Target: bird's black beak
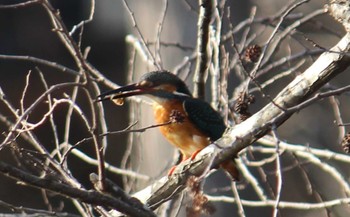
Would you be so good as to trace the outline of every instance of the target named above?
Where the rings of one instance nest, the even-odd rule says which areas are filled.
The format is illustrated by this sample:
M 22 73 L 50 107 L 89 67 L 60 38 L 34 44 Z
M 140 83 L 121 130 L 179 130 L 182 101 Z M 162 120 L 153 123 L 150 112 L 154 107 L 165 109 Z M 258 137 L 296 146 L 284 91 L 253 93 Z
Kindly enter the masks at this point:
M 97 97 L 96 101 L 98 102 L 108 100 L 117 100 L 115 101 L 117 104 L 118 99 L 121 99 L 132 96 L 146 94 L 152 91 L 154 89 L 152 88 L 144 86 L 146 85 L 142 85 L 139 83 L 135 83 L 133 84 L 127 85 L 114 90 L 108 91 L 98 96 Z

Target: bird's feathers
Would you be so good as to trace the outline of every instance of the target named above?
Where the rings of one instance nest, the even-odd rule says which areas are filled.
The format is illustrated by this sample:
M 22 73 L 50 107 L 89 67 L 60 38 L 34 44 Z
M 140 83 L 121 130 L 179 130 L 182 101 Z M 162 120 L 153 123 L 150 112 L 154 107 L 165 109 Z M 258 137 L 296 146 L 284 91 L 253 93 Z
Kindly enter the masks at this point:
M 205 133 L 209 137 L 212 142 L 220 138 L 224 132 L 226 128 L 226 126 L 222 118 L 219 113 L 214 110 L 208 103 L 203 101 L 199 99 L 192 98 L 188 98 L 183 101 L 183 105 L 184 109 L 187 114 L 190 121 L 201 131 Z

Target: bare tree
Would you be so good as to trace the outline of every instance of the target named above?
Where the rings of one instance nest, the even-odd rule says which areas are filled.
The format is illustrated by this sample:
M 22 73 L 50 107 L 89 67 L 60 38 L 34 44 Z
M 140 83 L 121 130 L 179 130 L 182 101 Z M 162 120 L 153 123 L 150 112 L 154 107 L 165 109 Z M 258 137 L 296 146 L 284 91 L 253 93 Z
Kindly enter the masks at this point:
M 347 54 L 350 48 L 349 20 L 350 2 L 345 0 L 334 0 L 327 2 L 305 0 L 256 2 L 256 6 L 238 1 L 215 1 L 211 0 L 185 1 L 114 1 L 107 6 L 105 1 L 84 1 L 74 8 L 85 8 L 81 16 L 73 10 L 72 1 L 27 0 L 14 4 L 1 3 L 0 28 L 1 47 L 0 52 L 0 126 L 1 132 L 0 157 L 0 211 L 5 216 L 28 215 L 65 216 L 199 216 L 203 214 L 218 216 L 236 215 L 241 216 L 348 216 L 350 212 L 349 153 L 350 135 L 346 130 L 350 116 L 347 112 L 349 92 L 349 78 L 346 74 L 350 60 Z M 224 135 L 199 153 L 195 158 L 180 163 L 170 177 L 164 175 L 176 160 L 178 153 L 163 141 L 149 116 L 149 103 L 141 98 L 132 98 L 126 102 L 131 107 L 127 111 L 94 101 L 101 91 L 117 88 L 116 80 L 122 84 L 135 80 L 146 71 L 168 69 L 186 81 L 193 88 L 195 97 L 210 99 L 211 104 L 224 118 L 228 126 Z M 118 30 L 128 48 L 125 54 L 121 46 L 113 48 L 116 53 L 94 50 L 102 41 L 92 40 L 100 37 L 116 39 L 110 31 L 117 28 L 116 23 L 103 20 L 110 16 L 112 20 L 127 19 L 127 30 Z M 234 157 L 242 179 L 233 183 L 227 175 L 215 169 L 221 162 Z M 120 66 L 125 59 L 128 63 L 128 69 L 103 69 L 106 63 L 117 60 Z M 107 61 L 99 66 L 99 57 Z M 123 73 L 107 74 L 115 70 Z M 12 51 L 14 46 L 21 49 Z

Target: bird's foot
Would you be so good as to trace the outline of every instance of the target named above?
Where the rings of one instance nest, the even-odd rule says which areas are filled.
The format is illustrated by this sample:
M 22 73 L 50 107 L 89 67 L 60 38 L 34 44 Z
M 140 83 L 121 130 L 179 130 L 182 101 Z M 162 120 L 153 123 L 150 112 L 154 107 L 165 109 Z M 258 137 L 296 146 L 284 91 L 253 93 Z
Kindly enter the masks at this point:
M 188 159 L 190 159 L 190 161 L 193 161 L 201 150 L 198 150 L 194 152 L 191 156 L 187 158 L 183 158 L 180 163 Z M 168 177 L 172 176 L 174 172 L 177 167 L 177 165 L 173 166 L 168 172 Z
M 198 150 L 196 151 L 191 155 L 190 160 L 193 161 L 201 150 Z
M 172 169 L 169 170 L 167 176 L 168 174 L 168 177 L 172 176 L 177 166 L 176 165 L 170 168 Z

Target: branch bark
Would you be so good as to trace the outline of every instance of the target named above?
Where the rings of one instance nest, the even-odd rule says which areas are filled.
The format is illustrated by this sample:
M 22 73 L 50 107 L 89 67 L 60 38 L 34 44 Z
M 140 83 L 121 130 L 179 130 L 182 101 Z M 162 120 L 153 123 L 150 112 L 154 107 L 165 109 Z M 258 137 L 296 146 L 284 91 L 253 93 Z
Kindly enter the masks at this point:
M 208 68 L 210 56 L 208 48 L 209 42 L 209 31 L 212 12 L 213 8 L 213 4 L 212 0 L 199 0 L 200 9 L 199 14 L 198 26 L 197 41 L 197 53 L 198 53 L 197 57 L 196 68 L 194 76 L 194 88 L 193 95 L 198 98 L 204 99 L 205 95 L 205 81 L 206 75 Z

